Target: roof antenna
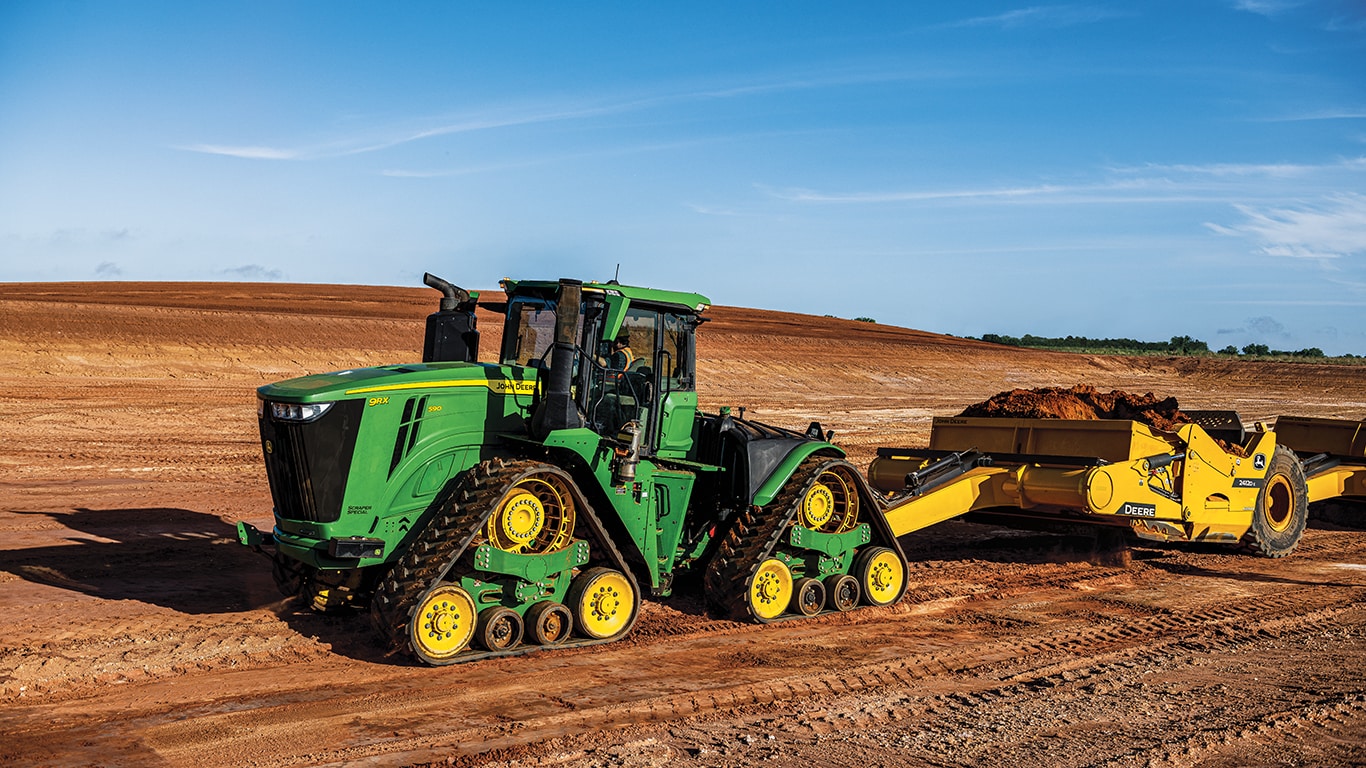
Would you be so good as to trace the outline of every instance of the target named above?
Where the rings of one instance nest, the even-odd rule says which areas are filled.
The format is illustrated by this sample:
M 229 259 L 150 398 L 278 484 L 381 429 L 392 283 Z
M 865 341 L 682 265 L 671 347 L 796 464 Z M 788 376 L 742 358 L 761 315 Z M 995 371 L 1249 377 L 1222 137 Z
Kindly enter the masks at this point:
M 616 266 L 616 270 L 613 279 L 608 283 L 614 285 L 620 285 L 619 281 L 620 263 L 618 262 Z

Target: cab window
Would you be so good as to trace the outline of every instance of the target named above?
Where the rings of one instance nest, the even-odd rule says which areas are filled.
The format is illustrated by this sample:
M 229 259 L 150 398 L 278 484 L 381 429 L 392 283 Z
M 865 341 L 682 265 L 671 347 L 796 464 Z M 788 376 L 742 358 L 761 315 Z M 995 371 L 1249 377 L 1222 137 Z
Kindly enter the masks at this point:
M 695 383 L 694 369 L 695 357 L 693 340 L 695 320 L 692 316 L 664 314 L 664 323 L 662 353 L 660 357 L 661 374 L 665 379 L 664 383 L 667 389 L 671 391 L 694 389 Z
M 539 367 L 545 360 L 546 354 L 554 342 L 556 319 L 554 304 L 543 299 L 514 299 L 509 307 L 504 329 L 501 363 L 505 365 L 513 365 Z

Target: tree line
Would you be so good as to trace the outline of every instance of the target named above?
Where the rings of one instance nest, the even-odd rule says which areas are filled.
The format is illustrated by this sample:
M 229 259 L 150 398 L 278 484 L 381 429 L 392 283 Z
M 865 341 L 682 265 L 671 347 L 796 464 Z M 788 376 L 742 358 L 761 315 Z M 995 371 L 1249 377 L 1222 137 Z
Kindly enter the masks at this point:
M 1182 356 L 1197 355 L 1240 355 L 1254 357 L 1326 358 L 1322 349 L 1314 347 L 1293 351 L 1271 349 L 1268 345 L 1252 343 L 1239 348 L 1230 344 L 1214 353 L 1206 342 L 1189 336 L 1175 336 L 1167 341 L 1143 341 L 1127 338 L 1094 338 L 1070 335 L 1063 337 L 1045 337 L 1028 334 L 1018 337 L 992 333 L 988 333 L 974 339 L 1009 346 L 1080 352 L 1103 352 L 1119 354 L 1166 354 Z

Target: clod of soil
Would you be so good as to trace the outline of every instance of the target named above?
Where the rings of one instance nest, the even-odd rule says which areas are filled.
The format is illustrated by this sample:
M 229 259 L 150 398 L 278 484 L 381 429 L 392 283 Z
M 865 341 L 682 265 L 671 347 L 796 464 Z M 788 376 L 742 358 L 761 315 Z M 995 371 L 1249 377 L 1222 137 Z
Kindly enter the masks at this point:
M 967 417 L 995 417 L 1076 419 L 1083 420 L 1109 419 L 1138 421 L 1159 430 L 1173 431 L 1180 425 L 1191 421 L 1179 408 L 1175 397 L 1160 399 L 1152 393 L 1137 395 L 1117 390 L 1104 393 L 1089 385 L 1077 385 L 1067 389 L 1056 387 L 1046 387 L 1029 390 L 1017 389 L 999 393 L 985 401 L 969 406 L 959 415 Z

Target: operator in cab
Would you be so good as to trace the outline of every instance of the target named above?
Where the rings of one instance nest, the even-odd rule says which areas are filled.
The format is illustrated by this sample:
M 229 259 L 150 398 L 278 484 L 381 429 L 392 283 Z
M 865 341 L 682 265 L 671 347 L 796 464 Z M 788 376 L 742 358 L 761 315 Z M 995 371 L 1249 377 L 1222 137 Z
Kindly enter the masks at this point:
M 612 370 L 628 370 L 636 358 L 629 345 L 630 341 L 629 334 L 626 330 L 622 330 L 613 341 L 611 353 L 608 358 L 607 367 Z

